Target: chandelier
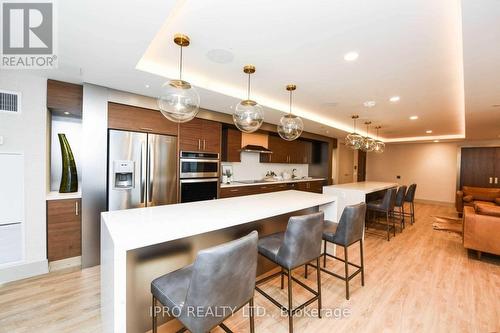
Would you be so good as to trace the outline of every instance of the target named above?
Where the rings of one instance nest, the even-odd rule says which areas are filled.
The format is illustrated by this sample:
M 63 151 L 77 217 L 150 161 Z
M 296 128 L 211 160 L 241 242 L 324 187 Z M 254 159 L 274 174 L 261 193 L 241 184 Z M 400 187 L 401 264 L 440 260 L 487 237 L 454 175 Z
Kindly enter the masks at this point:
M 375 143 L 374 152 L 379 153 L 383 153 L 385 149 L 385 143 L 380 140 L 379 139 L 379 130 L 381 127 L 382 126 L 377 126 L 375 127 L 376 131 L 376 138 Z
M 355 150 L 360 149 L 362 146 L 364 138 L 360 135 L 361 134 L 356 133 L 356 121 L 359 117 L 358 115 L 354 115 L 351 117 L 353 120 L 353 132 L 347 135 L 345 139 L 345 145 Z
M 369 137 L 369 127 L 371 123 L 370 121 L 366 121 L 365 124 L 367 128 L 366 131 L 366 137 L 363 138 L 363 141 L 360 149 L 363 151 L 367 152 L 371 152 L 374 151 L 376 144 L 375 140 L 373 138 Z
M 257 103 L 257 102 L 250 99 L 250 78 L 251 74 L 255 73 L 255 66 L 251 65 L 246 65 L 243 70 L 248 76 L 247 95 L 247 99 L 241 101 L 236 105 L 235 110 L 233 114 L 233 121 L 237 128 L 241 131 L 246 133 L 250 133 L 254 132 L 260 128 L 263 122 L 264 118 L 264 114 L 262 106 Z
M 303 122 L 301 118 L 292 114 L 292 94 L 295 89 L 296 91 L 296 85 L 291 84 L 286 86 L 286 90 L 289 91 L 289 114 L 282 116 L 277 127 L 277 130 L 280 137 L 288 141 L 292 141 L 298 138 L 301 134 L 303 130 Z
M 188 36 L 179 34 L 174 35 L 174 43 L 180 47 L 179 76 L 179 80 L 171 80 L 162 86 L 160 95 L 157 100 L 157 102 L 160 112 L 168 119 L 174 122 L 181 123 L 187 122 L 193 119 L 197 114 L 199 110 L 200 100 L 199 96 L 196 90 L 189 82 L 182 80 L 182 53 L 183 47 L 189 46 L 190 40 Z

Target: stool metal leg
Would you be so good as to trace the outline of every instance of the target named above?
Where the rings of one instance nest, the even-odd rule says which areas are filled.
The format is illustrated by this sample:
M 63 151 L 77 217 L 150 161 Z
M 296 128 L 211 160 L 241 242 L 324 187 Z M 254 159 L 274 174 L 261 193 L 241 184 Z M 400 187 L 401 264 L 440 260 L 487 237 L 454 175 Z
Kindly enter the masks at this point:
M 361 281 L 363 287 L 364 285 L 364 265 L 363 248 L 363 239 L 361 239 L 360 242 L 360 257 L 361 275 Z
M 249 302 L 249 306 L 250 310 L 249 312 L 250 328 L 250 333 L 254 333 L 255 331 L 254 314 L 254 300 L 252 297 Z
M 281 275 L 280 273 L 281 277 L 281 289 L 284 289 L 284 272 L 282 267 L 281 269 Z
M 323 254 L 324 252 L 323 259 L 323 267 L 326 267 L 326 262 L 327 256 L 326 251 L 327 253 L 327 242 L 328 241 L 324 240 L 324 249 Z
M 156 308 L 156 299 L 154 295 L 152 297 L 152 331 L 153 333 L 157 333 L 157 325 Z
M 349 281 L 348 264 L 348 253 L 347 246 L 344 246 L 345 264 L 345 271 L 346 295 L 346 299 L 349 300 Z
M 289 333 L 293 333 L 293 316 L 292 309 L 292 280 L 291 269 L 288 269 L 288 306 L 289 326 Z
M 320 319 L 321 317 L 322 302 L 321 295 L 321 280 L 320 271 L 321 273 L 320 265 L 320 261 L 319 256 L 316 260 L 316 268 L 317 278 L 318 296 L 318 315 Z
M 386 217 L 387 233 L 387 239 L 389 242 L 390 238 L 390 234 L 389 221 L 389 212 L 386 212 Z

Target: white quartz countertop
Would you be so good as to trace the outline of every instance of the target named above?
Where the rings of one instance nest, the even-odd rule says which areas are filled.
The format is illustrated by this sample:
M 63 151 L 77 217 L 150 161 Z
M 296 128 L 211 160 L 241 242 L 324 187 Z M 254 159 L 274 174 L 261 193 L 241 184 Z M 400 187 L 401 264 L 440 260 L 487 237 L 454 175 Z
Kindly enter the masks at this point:
M 335 202 L 336 196 L 329 194 L 321 194 L 291 190 L 271 193 L 179 204 L 107 212 L 103 212 L 101 216 L 113 240 L 114 246 L 126 251 L 204 233 L 275 216 L 303 209 Z
M 80 192 L 64 193 L 60 193 L 57 191 L 50 191 L 52 192 L 48 192 L 46 196 L 46 200 L 57 200 L 74 199 L 78 199 L 82 197 L 82 193 L 79 191 Z
M 398 186 L 398 183 L 387 182 L 365 181 L 363 182 L 358 182 L 326 186 L 323 189 L 329 191 L 327 190 L 357 191 L 365 193 L 370 193 L 379 191 Z
M 295 179 L 271 181 L 265 181 L 263 180 L 259 182 L 253 183 L 244 183 L 236 181 L 231 182 L 230 184 L 224 183 L 221 182 L 220 187 L 222 188 L 233 187 L 248 186 L 261 185 L 276 184 L 291 183 L 302 182 L 319 181 L 323 181 L 326 179 L 324 178 L 298 178 L 300 179 Z

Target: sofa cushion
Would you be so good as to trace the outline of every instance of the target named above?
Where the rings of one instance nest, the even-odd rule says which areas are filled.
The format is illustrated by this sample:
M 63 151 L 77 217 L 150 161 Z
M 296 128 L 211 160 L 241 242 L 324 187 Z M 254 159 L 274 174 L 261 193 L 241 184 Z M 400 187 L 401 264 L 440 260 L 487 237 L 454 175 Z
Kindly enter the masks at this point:
M 500 198 L 496 198 L 495 201 L 496 204 L 499 205 L 500 205 Z
M 479 205 L 483 205 L 496 206 L 494 202 L 486 201 L 482 201 L 478 200 L 473 202 L 473 206 L 476 207 L 479 203 Z
M 486 188 L 476 187 L 464 186 L 462 190 L 464 194 L 464 197 L 469 195 L 473 196 L 473 200 L 489 201 L 494 202 L 496 198 L 500 198 L 500 188 Z
M 474 198 L 473 197 L 472 195 L 467 195 L 463 197 L 463 201 L 466 202 L 472 202 Z
M 500 207 L 494 206 L 493 205 L 477 204 L 475 209 L 477 214 L 483 215 L 487 215 L 491 216 L 500 217 Z

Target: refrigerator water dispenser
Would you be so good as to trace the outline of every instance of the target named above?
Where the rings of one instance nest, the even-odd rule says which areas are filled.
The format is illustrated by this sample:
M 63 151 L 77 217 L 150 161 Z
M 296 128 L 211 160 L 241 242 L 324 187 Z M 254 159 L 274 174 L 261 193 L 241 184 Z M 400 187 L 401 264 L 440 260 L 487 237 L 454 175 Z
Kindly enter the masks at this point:
M 134 161 L 126 160 L 115 160 L 113 163 L 114 185 L 114 189 L 132 189 L 134 186 Z

